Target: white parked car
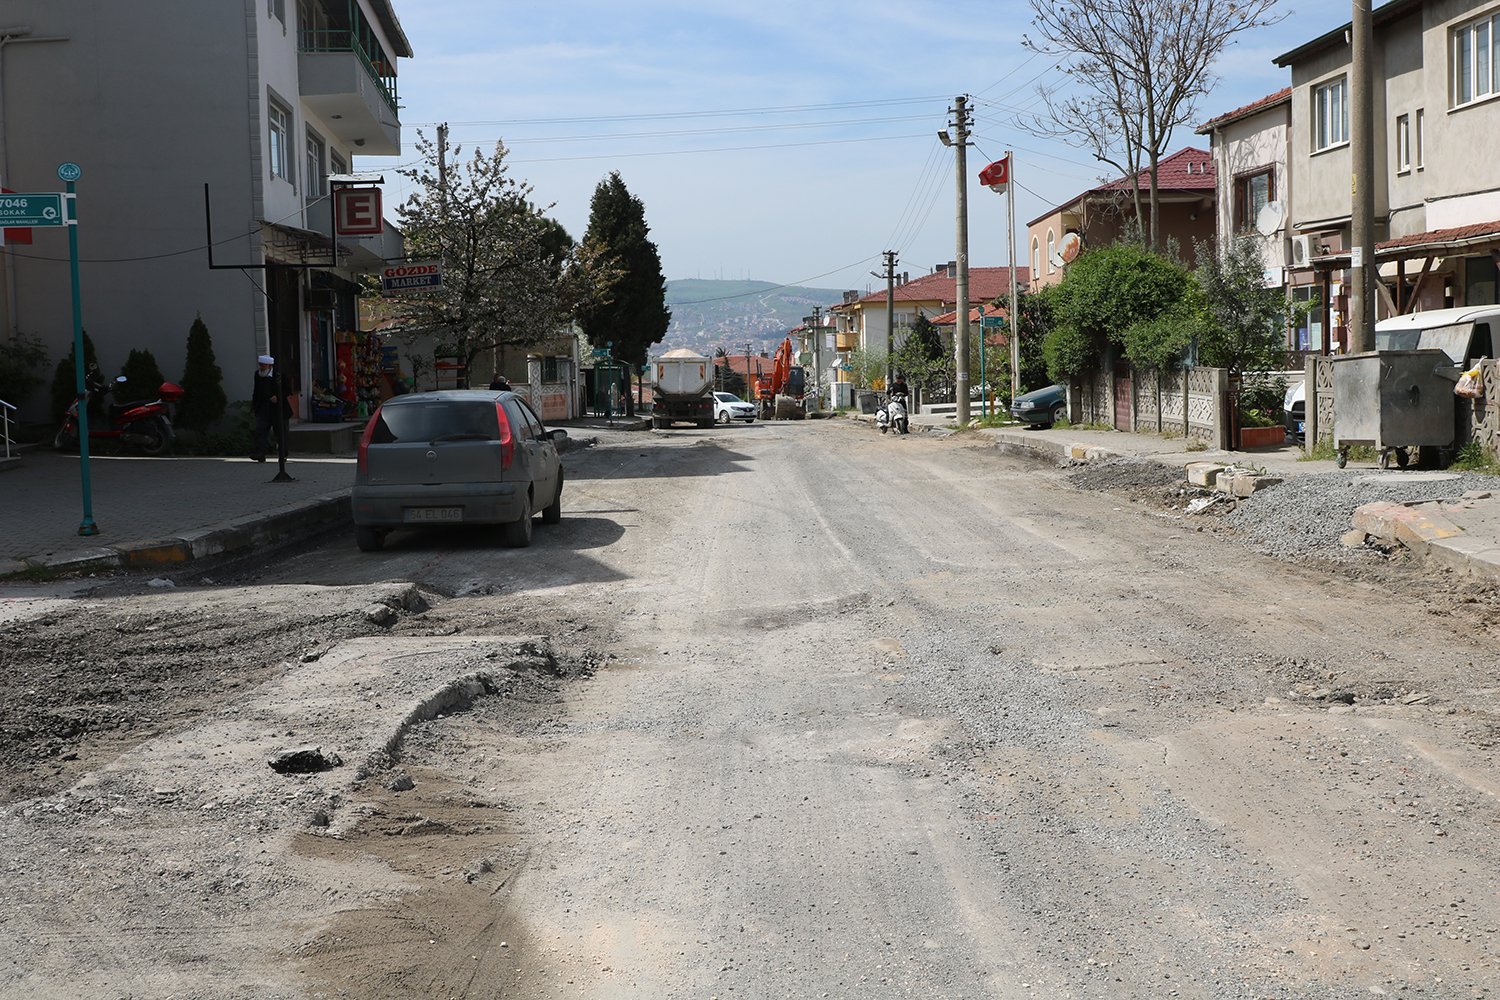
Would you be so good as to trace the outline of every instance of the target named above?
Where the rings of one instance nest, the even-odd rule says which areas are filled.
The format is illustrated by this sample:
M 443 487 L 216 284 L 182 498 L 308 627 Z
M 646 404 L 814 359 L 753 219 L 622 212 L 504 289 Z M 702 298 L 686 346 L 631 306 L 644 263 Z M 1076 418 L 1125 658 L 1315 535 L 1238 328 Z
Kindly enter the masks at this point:
M 713 394 L 715 398 L 715 418 L 719 424 L 726 424 L 735 419 L 742 420 L 748 423 L 754 421 L 756 414 L 755 406 L 730 393 L 717 391 Z

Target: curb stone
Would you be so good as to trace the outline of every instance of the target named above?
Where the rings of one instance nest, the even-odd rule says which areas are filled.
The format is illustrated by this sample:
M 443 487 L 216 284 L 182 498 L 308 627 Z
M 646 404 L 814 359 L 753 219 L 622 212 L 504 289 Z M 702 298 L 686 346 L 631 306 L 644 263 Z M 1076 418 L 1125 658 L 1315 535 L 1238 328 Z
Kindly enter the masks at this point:
M 133 569 L 170 566 L 209 558 L 242 549 L 257 547 L 283 540 L 320 527 L 351 519 L 350 495 L 353 489 L 345 489 L 329 495 L 296 502 L 276 509 L 185 532 L 180 535 L 110 546 L 106 545 L 54 555 L 0 563 L 0 576 L 41 568 L 58 574 L 105 568 Z

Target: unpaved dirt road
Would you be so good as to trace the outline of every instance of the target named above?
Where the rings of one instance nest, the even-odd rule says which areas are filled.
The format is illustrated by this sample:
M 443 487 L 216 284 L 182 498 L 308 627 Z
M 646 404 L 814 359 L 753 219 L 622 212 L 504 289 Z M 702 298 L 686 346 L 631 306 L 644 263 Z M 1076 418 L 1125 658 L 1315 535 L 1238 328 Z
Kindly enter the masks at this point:
M 408 534 L 371 557 L 342 537 L 233 581 L 11 602 L 10 624 L 0 624 L 3 708 L 41 704 L 35 724 L 3 730 L 11 801 L 0 809 L 0 995 L 22 997 L 448 998 L 539 997 L 1304 998 L 1372 996 L 1483 997 L 1500 988 L 1495 593 L 1398 568 L 1359 577 L 1278 563 L 1161 513 L 1149 496 L 1077 491 L 1062 472 L 1008 458 L 965 438 L 881 438 L 862 425 L 826 422 L 612 435 L 566 457 L 565 520 L 518 553 L 487 536 Z M 315 745 L 343 762 L 317 773 L 280 775 L 266 766 L 276 752 Z M 144 688 L 149 708 L 105 712 Z

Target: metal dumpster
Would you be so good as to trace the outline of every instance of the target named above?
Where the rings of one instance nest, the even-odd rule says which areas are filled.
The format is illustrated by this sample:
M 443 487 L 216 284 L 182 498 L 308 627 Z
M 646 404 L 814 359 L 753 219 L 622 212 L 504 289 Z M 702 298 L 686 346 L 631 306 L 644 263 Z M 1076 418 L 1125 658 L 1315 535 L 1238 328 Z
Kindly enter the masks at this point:
M 1334 416 L 1334 440 L 1339 468 L 1345 467 L 1350 445 L 1372 445 L 1379 453 L 1381 468 L 1388 468 L 1392 451 L 1401 467 L 1406 467 L 1411 447 L 1451 448 L 1454 442 L 1456 410 L 1454 388 L 1458 373 L 1450 356 L 1440 349 L 1375 351 L 1333 358 Z

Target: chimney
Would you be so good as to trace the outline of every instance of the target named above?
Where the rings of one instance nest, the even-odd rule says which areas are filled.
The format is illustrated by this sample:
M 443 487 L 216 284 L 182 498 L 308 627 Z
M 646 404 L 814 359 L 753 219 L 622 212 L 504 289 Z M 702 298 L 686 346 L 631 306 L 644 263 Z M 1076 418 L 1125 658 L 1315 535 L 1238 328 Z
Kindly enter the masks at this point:
M 957 261 L 949 261 L 946 266 L 947 277 L 956 279 L 957 273 Z

